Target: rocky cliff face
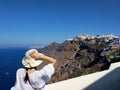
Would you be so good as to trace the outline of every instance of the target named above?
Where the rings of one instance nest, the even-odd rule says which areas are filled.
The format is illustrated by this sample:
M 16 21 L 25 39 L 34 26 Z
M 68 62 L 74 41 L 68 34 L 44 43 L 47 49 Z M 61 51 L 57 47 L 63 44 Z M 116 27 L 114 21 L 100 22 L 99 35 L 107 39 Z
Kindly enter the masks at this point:
M 73 40 L 69 41 L 64 41 L 63 43 L 59 44 L 54 42 L 49 45 L 45 47 L 38 51 L 53 57 L 57 59 L 58 63 L 56 66 L 56 72 L 53 77 L 49 83 L 57 82 L 63 80 L 64 80 L 75 77 L 92 73 L 108 69 L 111 63 L 115 62 L 120 61 L 120 50 L 119 46 L 116 48 L 112 48 L 111 45 L 117 39 L 115 39 L 105 42 L 104 39 L 100 39 L 96 38 L 97 39 L 87 40 L 89 39 L 82 40 L 78 38 L 74 38 Z

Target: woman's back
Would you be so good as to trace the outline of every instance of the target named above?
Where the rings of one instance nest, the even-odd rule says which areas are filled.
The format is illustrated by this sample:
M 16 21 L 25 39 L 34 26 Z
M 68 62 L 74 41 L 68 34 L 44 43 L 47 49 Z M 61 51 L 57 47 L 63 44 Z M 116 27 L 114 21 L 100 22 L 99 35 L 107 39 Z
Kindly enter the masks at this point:
M 16 82 L 15 86 L 10 90 L 37 90 L 34 88 L 39 88 L 39 90 L 43 90 L 43 89 L 45 85 L 50 79 L 51 77 L 54 73 L 54 68 L 52 64 L 49 64 L 47 65 L 40 70 L 38 70 L 34 72 L 29 74 L 28 72 L 29 82 L 28 80 L 26 84 L 24 81 L 24 79 L 26 72 L 26 70 L 24 68 L 18 69 L 16 75 L 17 73 L 16 78 Z

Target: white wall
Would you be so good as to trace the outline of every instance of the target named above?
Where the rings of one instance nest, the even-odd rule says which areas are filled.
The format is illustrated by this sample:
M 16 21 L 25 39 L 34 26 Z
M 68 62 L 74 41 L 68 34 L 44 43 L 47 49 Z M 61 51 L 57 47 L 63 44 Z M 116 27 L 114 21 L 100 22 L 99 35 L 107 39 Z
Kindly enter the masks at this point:
M 106 89 L 111 90 L 120 90 L 120 62 L 116 63 L 114 63 L 110 66 L 109 70 L 107 70 L 91 74 L 86 75 L 71 79 L 62 81 L 56 83 L 50 84 L 45 86 L 45 90 L 108 90 Z

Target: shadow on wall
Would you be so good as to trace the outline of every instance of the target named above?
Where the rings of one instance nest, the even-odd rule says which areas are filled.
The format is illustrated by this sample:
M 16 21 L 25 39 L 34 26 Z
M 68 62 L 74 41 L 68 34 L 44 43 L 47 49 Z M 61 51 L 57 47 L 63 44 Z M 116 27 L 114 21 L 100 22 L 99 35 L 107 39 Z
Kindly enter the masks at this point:
M 115 69 L 103 77 L 92 84 L 84 89 L 85 90 L 120 90 L 120 67 L 119 67 Z

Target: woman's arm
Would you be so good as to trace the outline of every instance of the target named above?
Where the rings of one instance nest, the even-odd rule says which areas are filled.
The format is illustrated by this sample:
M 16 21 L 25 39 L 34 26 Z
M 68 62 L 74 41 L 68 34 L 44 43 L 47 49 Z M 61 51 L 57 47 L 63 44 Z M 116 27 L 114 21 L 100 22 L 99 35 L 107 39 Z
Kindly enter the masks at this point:
M 56 62 L 57 64 L 56 59 L 53 58 L 45 55 L 41 53 L 34 51 L 29 54 L 29 55 L 36 60 L 41 60 L 46 61 L 54 65 L 55 67 Z

